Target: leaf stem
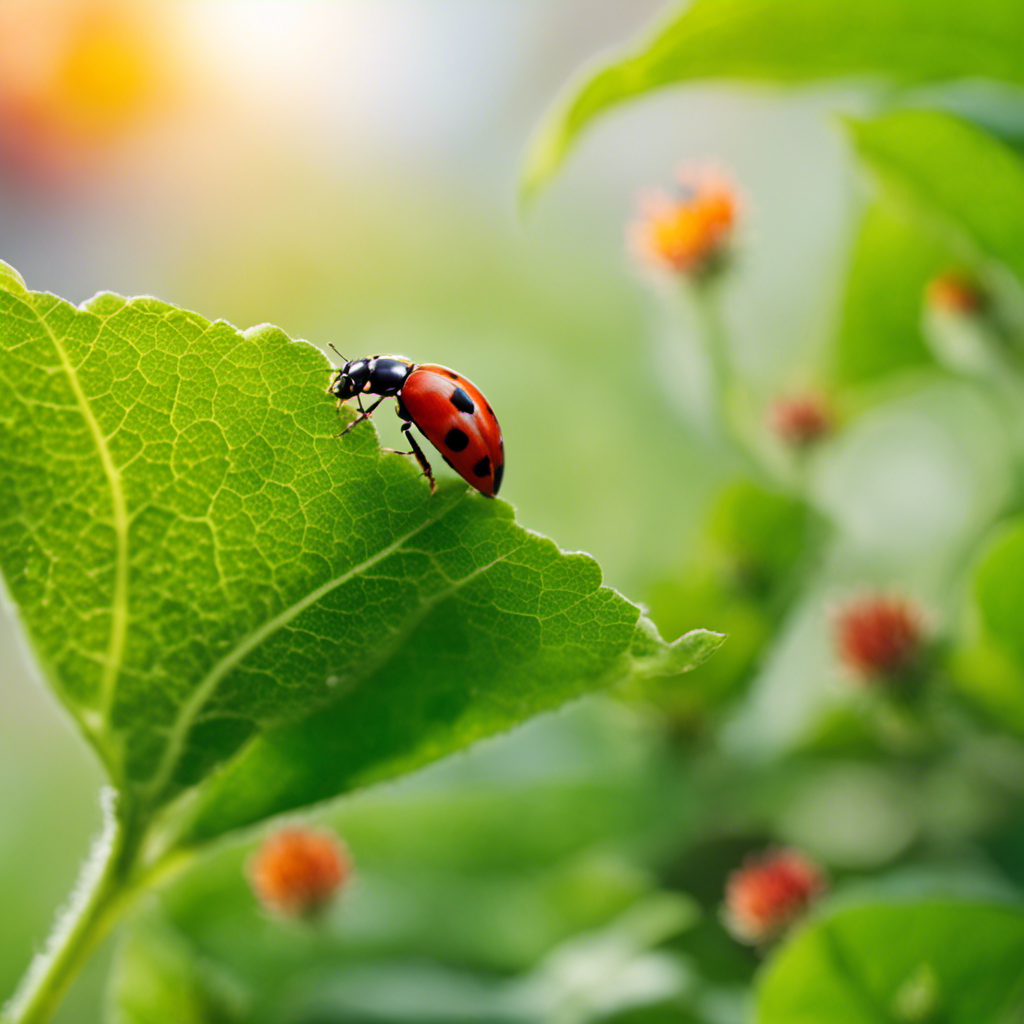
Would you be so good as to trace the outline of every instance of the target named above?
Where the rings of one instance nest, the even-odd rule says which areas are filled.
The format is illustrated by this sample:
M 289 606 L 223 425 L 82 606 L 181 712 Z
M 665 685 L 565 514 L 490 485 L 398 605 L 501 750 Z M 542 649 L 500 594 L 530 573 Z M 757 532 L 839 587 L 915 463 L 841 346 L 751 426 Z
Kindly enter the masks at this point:
M 36 955 L 17 991 L 0 1018 L 1 1024 L 41 1024 L 49 1019 L 83 966 L 112 926 L 139 894 L 177 863 L 177 858 L 167 856 L 148 869 L 139 870 L 138 861 L 145 830 L 125 807 L 118 806 L 114 790 L 104 790 L 104 825 L 83 868 L 68 906 L 60 916 L 43 951 Z

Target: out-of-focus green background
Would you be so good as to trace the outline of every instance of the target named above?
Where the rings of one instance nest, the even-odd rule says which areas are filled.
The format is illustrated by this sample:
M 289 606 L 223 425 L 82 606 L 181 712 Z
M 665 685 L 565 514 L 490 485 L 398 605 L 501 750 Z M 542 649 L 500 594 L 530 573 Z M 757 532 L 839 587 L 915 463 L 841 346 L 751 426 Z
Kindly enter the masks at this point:
M 515 209 L 515 178 L 529 133 L 551 98 L 583 60 L 637 32 L 659 5 L 579 0 L 550 5 L 522 0 L 310 3 L 212 0 L 159 4 L 11 0 L 0 14 L 0 253 L 31 285 L 80 302 L 100 290 L 153 295 L 243 327 L 266 322 L 350 356 L 392 351 L 457 367 L 484 389 L 501 419 L 509 458 L 504 493 L 522 523 L 601 561 L 608 582 L 641 601 L 684 564 L 711 494 L 735 469 L 703 435 L 694 408 L 703 373 L 684 322 L 670 317 L 627 258 L 623 238 L 639 189 L 668 181 L 680 160 L 708 158 L 728 168 L 742 190 L 744 217 L 725 298 L 734 361 L 756 403 L 815 378 L 836 321 L 849 244 L 867 190 L 835 117 L 863 102 L 855 93 L 693 86 L 660 94 L 600 124 L 525 219 Z M 968 546 L 1012 488 L 1012 457 L 986 399 L 966 384 L 939 377 L 859 418 L 834 448 L 814 487 L 842 528 L 827 574 L 791 620 L 750 701 L 725 730 L 725 745 L 755 777 L 760 759 L 791 744 L 840 689 L 826 629 L 829 602 L 851 585 L 896 579 L 921 599 L 937 622 L 955 613 L 951 588 Z M 643 738 L 644 726 L 622 709 L 596 705 L 538 724 L 405 783 L 352 800 L 340 819 L 359 857 L 448 877 L 466 869 L 457 854 L 430 845 L 438 815 L 454 815 L 453 842 L 481 874 L 509 834 L 486 824 L 510 792 L 537 806 L 524 860 L 549 865 L 569 850 L 598 857 L 572 870 L 607 871 L 608 914 L 644 885 L 592 853 L 605 835 L 621 845 L 655 805 L 686 818 L 690 796 Z M 100 770 L 33 672 L 10 616 L 3 620 L 0 690 L 0 995 L 8 994 L 65 898 L 99 819 Z M 824 778 L 799 777 L 786 792 L 782 831 L 840 870 L 881 866 L 938 830 L 954 844 L 987 811 L 960 775 L 951 788 L 868 765 L 838 764 Z M 494 967 L 527 966 L 559 937 L 541 907 L 510 925 Z M 588 790 L 600 811 L 580 810 L 580 833 L 559 844 L 545 794 Z M 104 971 L 101 957 L 63 1012 L 64 1021 L 93 1019 Z M 469 957 L 443 916 L 408 922 L 408 934 L 429 935 L 454 960 Z M 360 914 L 411 905 L 374 889 L 372 866 Z M 395 852 L 394 810 L 424 823 L 401 855 Z M 1017 750 L 983 754 L 991 771 L 1015 771 Z M 498 898 L 481 881 L 466 914 L 480 914 Z M 105 89 L 89 95 L 90 68 L 111 68 Z M 387 444 L 397 432 L 388 414 L 376 418 Z M 697 614 L 677 628 L 723 626 Z M 581 927 L 602 918 L 591 905 L 578 915 Z

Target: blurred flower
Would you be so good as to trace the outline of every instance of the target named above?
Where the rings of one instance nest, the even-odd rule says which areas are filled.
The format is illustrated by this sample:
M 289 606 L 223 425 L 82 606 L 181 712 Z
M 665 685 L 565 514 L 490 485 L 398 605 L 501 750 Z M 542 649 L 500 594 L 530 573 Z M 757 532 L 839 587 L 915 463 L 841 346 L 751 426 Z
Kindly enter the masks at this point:
M 10 168 L 33 178 L 42 173 L 62 175 L 74 170 L 85 157 L 119 140 L 142 123 L 161 97 L 170 74 L 169 39 L 156 23 L 156 9 L 131 0 L 69 0 L 57 5 L 36 0 L 11 0 L 0 7 L 0 159 Z
M 937 311 L 965 316 L 977 314 L 987 306 L 987 296 L 977 281 L 967 275 L 954 271 L 947 271 L 935 277 L 927 284 L 926 295 L 928 306 Z
M 723 917 L 726 927 L 737 940 L 752 944 L 761 944 L 779 935 L 799 918 L 825 889 L 825 880 L 822 870 L 795 849 L 769 851 L 757 857 L 748 858 L 743 867 L 729 875 Z
M 268 837 L 250 861 L 248 871 L 251 884 L 258 898 L 267 909 L 291 917 L 313 917 L 329 903 L 335 894 L 352 876 L 352 863 L 345 845 L 331 832 L 302 826 L 290 826 L 280 829 Z
M 815 394 L 805 394 L 778 399 L 771 408 L 768 419 L 770 428 L 787 446 L 797 449 L 805 449 L 829 434 L 835 425 L 832 411 L 823 397 Z
M 739 215 L 739 201 L 735 187 L 722 173 L 710 167 L 684 166 L 678 174 L 679 187 L 675 196 L 655 191 L 642 199 L 640 216 L 631 224 L 629 234 L 630 248 L 641 263 L 660 271 L 701 280 L 723 268 Z
M 938 361 L 956 372 L 990 378 L 1008 372 L 1019 372 L 1019 358 L 1015 341 L 1016 332 L 1012 323 L 1006 320 L 993 296 L 972 275 L 954 271 L 947 271 L 931 280 L 927 286 L 923 325 L 925 338 Z
M 901 597 L 881 594 L 869 594 L 850 601 L 838 611 L 836 622 L 838 654 L 842 662 L 861 679 L 867 681 L 881 677 L 894 678 L 908 673 L 915 665 L 922 650 L 924 629 L 921 611 L 916 605 Z

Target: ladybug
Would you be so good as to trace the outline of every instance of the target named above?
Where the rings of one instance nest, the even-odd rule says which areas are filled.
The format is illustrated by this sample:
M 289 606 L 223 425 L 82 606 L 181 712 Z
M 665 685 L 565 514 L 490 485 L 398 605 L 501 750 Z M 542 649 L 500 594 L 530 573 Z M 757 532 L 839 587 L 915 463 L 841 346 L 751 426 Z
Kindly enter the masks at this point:
M 401 429 L 411 445 L 411 451 L 394 453 L 415 456 L 434 491 L 435 483 L 430 465 L 411 431 L 413 424 L 438 449 L 447 464 L 472 486 L 489 498 L 495 496 L 501 485 L 504 468 L 504 446 L 500 428 L 492 408 L 478 388 L 465 377 L 444 366 L 436 364 L 417 364 L 405 357 L 376 355 L 345 362 L 332 378 L 327 392 L 341 402 L 356 397 L 360 414 L 337 436 L 342 436 L 371 415 L 385 398 L 395 397 L 397 414 L 404 422 Z M 367 409 L 362 406 L 362 394 L 380 395 Z

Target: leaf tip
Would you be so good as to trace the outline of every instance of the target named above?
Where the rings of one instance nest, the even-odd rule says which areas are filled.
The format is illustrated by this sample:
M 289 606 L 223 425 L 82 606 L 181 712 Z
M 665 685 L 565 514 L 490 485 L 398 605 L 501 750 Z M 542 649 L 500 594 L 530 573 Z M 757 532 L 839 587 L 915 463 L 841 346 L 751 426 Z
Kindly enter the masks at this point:
M 705 629 L 696 629 L 685 634 L 670 645 L 671 658 L 678 671 L 689 671 L 701 665 L 723 645 L 728 638 L 726 634 Z
M 661 637 L 657 628 L 650 619 L 643 616 L 638 624 L 633 650 L 635 661 L 634 675 L 646 679 L 677 675 L 694 669 L 705 662 L 728 639 L 726 634 L 704 629 L 696 629 L 688 632 L 671 643 L 666 643 Z

